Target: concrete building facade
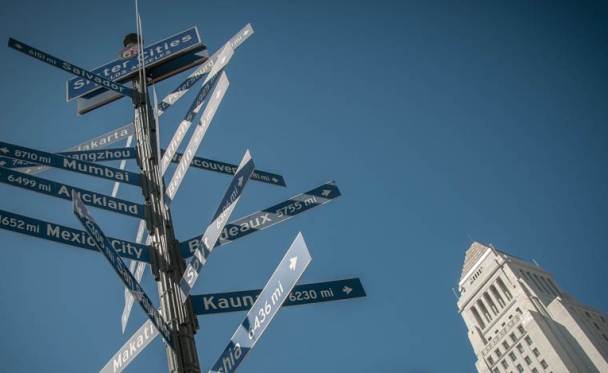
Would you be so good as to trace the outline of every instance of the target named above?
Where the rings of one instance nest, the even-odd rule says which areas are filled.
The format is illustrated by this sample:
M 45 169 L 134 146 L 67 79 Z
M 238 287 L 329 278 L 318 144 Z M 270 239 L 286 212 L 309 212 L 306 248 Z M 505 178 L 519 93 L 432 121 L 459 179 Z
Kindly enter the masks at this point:
M 460 294 L 457 304 L 468 330 L 468 336 L 477 358 L 476 367 L 479 373 L 541 372 L 554 373 L 608 373 L 608 316 L 601 313 L 598 309 L 581 304 L 575 297 L 565 292 L 550 273 L 539 267 L 488 246 L 474 242 L 466 252 L 462 273 L 458 288 Z

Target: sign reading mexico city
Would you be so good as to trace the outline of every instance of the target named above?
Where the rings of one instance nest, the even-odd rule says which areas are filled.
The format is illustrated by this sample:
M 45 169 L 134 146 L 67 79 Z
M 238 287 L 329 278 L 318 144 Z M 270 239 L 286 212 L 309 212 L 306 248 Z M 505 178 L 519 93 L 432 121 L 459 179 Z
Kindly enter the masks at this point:
M 159 42 L 143 48 L 142 59 L 143 57 L 145 67 L 149 68 L 178 57 L 183 54 L 191 50 L 200 48 L 207 49 L 201 43 L 200 37 L 197 28 L 193 27 Z M 92 70 L 92 72 L 106 79 L 119 82 L 131 77 L 140 68 L 138 59 L 140 58 L 136 55 L 128 59 L 122 60 L 118 59 Z M 99 85 L 79 77 L 67 80 L 67 102 L 83 96 L 88 95 L 103 88 Z M 96 92 L 98 95 L 104 91 Z

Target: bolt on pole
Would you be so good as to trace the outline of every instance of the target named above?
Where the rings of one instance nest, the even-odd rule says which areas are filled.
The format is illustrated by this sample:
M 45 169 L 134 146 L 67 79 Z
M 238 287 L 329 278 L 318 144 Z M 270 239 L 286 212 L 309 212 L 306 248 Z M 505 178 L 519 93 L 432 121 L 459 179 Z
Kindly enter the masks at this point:
M 185 269 L 185 262 L 182 256 L 179 243 L 175 238 L 170 211 L 165 208 L 163 201 L 164 181 L 161 175 L 159 165 L 161 158 L 157 141 L 157 126 L 150 103 L 147 87 L 146 77 L 137 73 L 133 78 L 133 104 L 135 109 L 134 134 L 137 141 L 137 163 L 141 170 L 142 192 L 145 199 L 145 222 L 151 239 L 150 244 L 151 270 L 157 283 L 162 314 L 172 330 L 174 338 L 174 350 L 167 344 L 166 349 L 170 373 L 201 373 L 194 337 L 199 324 L 193 312 L 190 298 L 182 304 L 179 294 L 178 286 Z M 137 34 L 128 34 L 124 40 L 124 47 L 140 46 L 143 42 Z

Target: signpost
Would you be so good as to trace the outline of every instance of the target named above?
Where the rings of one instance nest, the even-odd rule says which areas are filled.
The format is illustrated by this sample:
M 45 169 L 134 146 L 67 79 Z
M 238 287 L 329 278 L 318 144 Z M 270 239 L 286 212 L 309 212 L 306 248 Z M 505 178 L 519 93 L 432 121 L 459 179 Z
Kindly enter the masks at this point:
M 282 305 L 299 305 L 366 297 L 365 292 L 358 278 L 294 286 L 312 259 L 302 236 L 298 235 L 263 290 L 252 290 L 189 296 L 212 250 L 254 232 L 260 231 L 338 198 L 341 194 L 335 182 L 331 181 L 246 217 L 227 223 L 250 178 L 269 184 L 285 186 L 283 176 L 256 170 L 248 150 L 239 166 L 194 156 L 229 84 L 224 69 L 237 47 L 254 32 L 248 24 L 219 51 L 208 58 L 206 47 L 201 44 L 197 29 L 193 28 L 142 49 L 138 48 L 142 39 L 134 33 L 126 37 L 118 59 L 91 71 L 86 70 L 11 38 L 9 47 L 77 76 L 67 82 L 67 101 L 78 99 L 78 113 L 84 113 L 123 96 L 131 97 L 135 112 L 135 122 L 56 154 L 0 142 L 0 183 L 72 201 L 74 214 L 85 229 L 80 230 L 1 210 L 0 225 L 1 229 L 102 253 L 128 290 L 123 318 L 123 331 L 134 298 L 149 318 L 144 325 L 102 369 L 104 373 L 121 371 L 160 333 L 166 342 L 169 370 L 174 373 L 201 373 L 194 337 L 198 324 L 195 316 L 250 310 L 210 372 L 235 372 L 261 336 Z M 175 237 L 170 205 L 190 166 L 233 175 L 230 185 L 204 234 L 179 243 Z M 157 119 L 205 75 L 207 75 L 199 92 L 162 157 Z M 136 243 L 106 236 L 87 210 L 86 205 L 141 219 Z M 110 196 L 34 176 L 49 166 L 114 181 L 116 187 Z M 201 64 L 187 79 L 157 105 L 154 94 L 155 112 L 151 108 L 147 86 L 197 64 Z M 139 284 L 146 263 L 150 263 L 158 288 L 161 307 L 157 309 Z M 120 182 L 140 187 L 146 203 L 142 205 L 114 197 Z M 176 151 L 210 92 L 209 100 L 183 154 Z M 125 160 L 135 158 L 142 174 L 124 171 Z M 170 162 L 179 163 L 166 188 L 163 176 Z M 121 159 L 120 169 L 92 163 Z M 100 150 L 123 139 L 128 139 L 126 148 Z M 140 261 L 134 275 L 135 261 L 127 268 L 122 257 Z M 144 226 L 149 231 L 146 245 L 141 244 Z M 138 144 L 134 149 L 129 147 L 133 136 Z M 184 259 L 193 256 L 186 267 Z M 141 74 L 144 65 L 148 74 Z
M 311 260 L 310 253 L 300 232 L 289 249 L 257 299 L 245 319 L 237 329 L 227 346 L 211 369 L 208 373 L 232 373 L 236 371 L 268 326 L 307 267 Z

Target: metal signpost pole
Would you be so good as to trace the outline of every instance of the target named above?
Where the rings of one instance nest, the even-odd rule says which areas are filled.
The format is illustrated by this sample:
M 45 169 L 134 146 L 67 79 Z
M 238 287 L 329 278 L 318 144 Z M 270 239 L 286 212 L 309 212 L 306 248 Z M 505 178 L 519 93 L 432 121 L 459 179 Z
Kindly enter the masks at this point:
M 179 296 L 178 285 L 185 269 L 185 265 L 178 242 L 175 238 L 170 212 L 163 204 L 164 185 L 159 166 L 161 156 L 157 142 L 157 129 L 147 91 L 146 78 L 136 74 L 133 78 L 133 102 L 135 109 L 134 134 L 137 141 L 137 162 L 142 171 L 141 179 L 142 192 L 146 201 L 145 210 L 146 225 L 152 239 L 150 244 L 151 268 L 158 285 L 162 314 L 172 330 L 174 337 L 174 349 L 166 345 L 169 373 L 201 373 L 194 337 L 198 325 L 189 298 L 183 306 Z M 136 34 L 130 34 L 125 37 L 124 46 L 128 48 L 141 43 Z

